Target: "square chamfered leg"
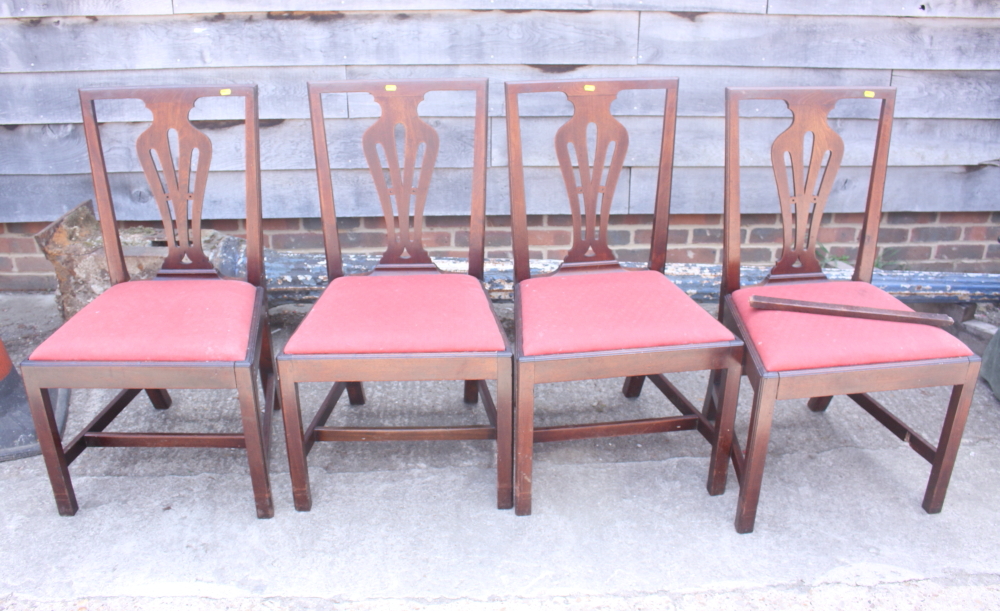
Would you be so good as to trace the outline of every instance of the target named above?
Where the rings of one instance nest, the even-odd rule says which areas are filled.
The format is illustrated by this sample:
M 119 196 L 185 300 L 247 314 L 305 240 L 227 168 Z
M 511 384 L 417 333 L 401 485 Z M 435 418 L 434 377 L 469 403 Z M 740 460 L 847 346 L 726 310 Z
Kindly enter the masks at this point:
M 981 364 L 979 360 L 971 361 L 965 383 L 953 387 L 942 430 L 932 464 L 931 472 L 922 505 L 926 513 L 937 513 L 941 511 L 966 422 Z
M 497 395 L 496 399 L 497 459 L 497 508 L 502 509 L 508 509 L 514 506 L 513 488 L 514 470 L 514 432 L 512 356 L 508 353 L 497 358 Z
M 77 512 L 78 506 L 68 469 L 68 462 L 62 446 L 62 442 L 55 419 L 50 397 L 47 389 L 41 388 L 33 382 L 32 372 L 26 367 L 23 376 L 31 414 L 59 513 L 64 516 L 72 516 Z
M 264 422 L 270 422 L 270 418 L 262 416 L 256 377 L 250 366 L 242 367 L 237 366 L 235 370 L 245 445 L 255 499 L 258 518 L 273 518 L 274 510 L 268 471 L 268 445 L 266 441 L 269 436 L 264 430 Z

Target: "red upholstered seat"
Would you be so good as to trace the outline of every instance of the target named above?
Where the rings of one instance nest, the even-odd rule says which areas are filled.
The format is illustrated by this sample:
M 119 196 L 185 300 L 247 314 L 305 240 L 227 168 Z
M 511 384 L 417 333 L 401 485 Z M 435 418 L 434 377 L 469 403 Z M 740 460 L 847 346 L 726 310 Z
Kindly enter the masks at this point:
M 882 290 L 866 282 L 831 281 L 794 284 L 777 284 L 744 288 L 734 292 L 731 296 L 748 332 L 745 342 L 756 345 L 767 371 L 784 371 L 972 356 L 972 352 L 959 340 L 942 329 L 920 324 L 881 321 L 803 313 L 752 309 L 749 304 L 751 294 L 827 303 L 912 311 L 905 304 Z
M 34 361 L 137 361 L 160 362 L 195 361 L 243 361 L 246 357 L 256 293 L 254 285 L 238 280 L 168 280 L 129 281 L 114 285 L 75 315 L 35 350 L 29 358 Z
M 466 274 L 408 274 L 396 275 L 347 276 L 335 279 L 322 295 L 285 346 L 284 353 L 291 355 L 328 354 L 386 354 L 503 351 L 505 345 L 488 300 L 478 280 Z
M 722 342 L 734 340 L 734 335 L 663 275 L 651 270 L 640 271 L 568 274 L 529 279 L 520 283 L 520 298 L 522 317 L 523 352 L 526 356 L 575 353 Z

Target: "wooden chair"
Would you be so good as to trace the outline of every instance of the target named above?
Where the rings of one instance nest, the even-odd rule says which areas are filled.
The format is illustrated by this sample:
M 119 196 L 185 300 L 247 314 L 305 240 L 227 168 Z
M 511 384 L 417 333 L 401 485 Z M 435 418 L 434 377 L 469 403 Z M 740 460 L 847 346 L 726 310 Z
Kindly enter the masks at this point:
M 396 81 L 345 81 L 308 84 L 328 271 L 331 282 L 278 356 L 278 364 L 295 509 L 305 512 L 312 507 L 306 457 L 316 441 L 359 441 L 497 439 L 497 506 L 511 507 L 511 352 L 482 285 L 485 225 L 487 86 L 486 80 Z M 381 116 L 363 135 L 362 146 L 380 201 L 387 229 L 387 249 L 375 269 L 369 275 L 343 275 L 322 102 L 323 93 L 369 92 L 381 108 Z M 467 91 L 475 94 L 468 274 L 440 273 L 423 246 L 421 239 L 425 205 L 439 147 L 439 133 L 418 115 L 418 105 L 429 91 Z M 365 403 L 362 381 L 465 380 L 464 401 L 474 404 L 481 396 L 489 421 L 488 426 L 366 428 L 325 426 L 345 388 L 352 405 Z M 307 429 L 303 432 L 297 385 L 304 382 L 334 383 Z M 484 380 L 496 380 L 497 395 L 495 403 Z
M 515 510 L 518 515 L 531 514 L 532 443 L 696 429 L 712 443 L 708 485 L 710 495 L 724 492 L 740 375 L 743 343 L 664 276 L 677 97 L 677 79 L 655 80 L 609 80 L 506 83 L 506 102 L 515 277 L 515 318 L 517 334 L 515 350 Z M 555 149 L 570 203 L 573 243 L 560 268 L 549 276 L 530 278 L 519 94 L 562 91 L 574 106 L 574 115 L 556 132 Z M 607 230 L 612 198 L 627 154 L 629 134 L 611 113 L 611 104 L 622 90 L 657 89 L 666 91 L 649 267 L 646 271 L 628 271 L 620 266 L 608 245 Z M 535 384 L 625 376 L 624 396 L 637 397 L 647 376 L 679 410 L 682 416 L 568 426 L 534 427 L 533 393 Z M 705 410 L 698 410 L 662 374 L 698 370 L 718 370 L 717 383 L 708 393 Z M 588 143 L 588 131 L 595 135 Z
M 32 415 L 60 514 L 73 515 L 78 508 L 67 466 L 88 447 L 97 446 L 246 448 L 258 518 L 273 517 L 268 467 L 272 409 L 278 408 L 265 300 L 261 218 L 257 86 L 198 87 L 179 88 L 87 89 L 80 91 L 86 140 L 112 286 L 63 325 L 21 364 Z M 139 98 L 153 114 L 152 125 L 136 139 L 136 152 L 164 223 L 168 254 L 155 280 L 130 281 L 121 247 L 94 101 Z M 230 96 L 243 98 L 245 110 L 247 281 L 220 278 L 203 252 L 201 242 L 201 216 L 212 153 L 212 141 L 187 118 L 199 97 Z M 166 389 L 180 388 L 235 389 L 238 393 L 243 431 L 235 434 L 129 433 L 105 431 L 114 419 L 144 388 L 155 409 L 168 409 L 172 401 Z M 46 388 L 125 388 L 71 441 L 63 447 Z M 257 381 L 263 377 L 265 408 L 261 414 Z
M 755 392 L 745 457 L 734 440 L 734 463 L 741 486 L 735 525 L 739 533 L 753 530 L 775 400 L 809 398 L 809 409 L 823 412 L 833 395 L 846 394 L 933 465 L 923 504 L 928 513 L 940 512 L 978 374 L 980 360 L 961 342 L 943 330 L 928 325 L 889 321 L 891 311 L 877 320 L 855 318 L 860 307 L 911 313 L 904 304 L 870 283 L 874 265 L 895 96 L 894 88 L 777 88 L 759 89 L 729 88 L 726 93 L 726 159 L 725 172 L 724 273 L 720 314 L 748 345 L 745 371 Z M 740 180 L 739 103 L 744 100 L 783 100 L 794 115 L 790 126 L 772 142 L 771 155 L 783 227 L 782 254 L 763 284 L 740 289 Z M 881 106 L 865 212 L 852 281 L 827 281 L 816 255 L 820 221 L 844 154 L 844 142 L 827 122 L 827 116 L 839 100 L 871 98 Z M 954 386 L 937 448 L 894 416 L 866 393 L 942 385 Z M 823 314 L 759 309 L 750 303 L 765 298 L 814 302 Z

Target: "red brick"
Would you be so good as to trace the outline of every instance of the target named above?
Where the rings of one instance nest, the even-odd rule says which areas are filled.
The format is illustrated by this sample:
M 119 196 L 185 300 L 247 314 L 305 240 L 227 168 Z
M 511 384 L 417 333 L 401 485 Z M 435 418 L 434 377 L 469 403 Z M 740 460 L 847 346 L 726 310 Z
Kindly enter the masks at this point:
M 568 227 L 572 226 L 572 215 L 546 215 L 544 218 L 546 225 L 552 227 Z M 530 224 L 531 216 L 529 216 L 529 226 Z
M 679 249 L 668 249 L 667 254 L 667 260 L 670 262 L 683 263 L 716 263 L 716 257 L 717 249 L 703 248 L 683 248 Z
M 985 257 L 989 259 L 1000 259 L 1000 244 L 995 244 L 987 247 L 987 249 Z
M 568 250 L 562 249 L 555 249 L 551 250 L 546 250 L 544 258 L 549 259 L 561 260 L 565 258 L 568 253 Z
M 757 244 L 762 243 L 782 243 L 783 237 L 783 232 L 781 228 L 765 228 L 759 227 L 751 230 L 749 238 L 749 243 Z
M 452 234 L 446 231 L 430 232 L 422 232 L 422 241 L 425 247 L 425 248 L 438 247 L 446 247 L 451 246 L 451 242 Z
M 607 243 L 611 246 L 625 246 L 631 244 L 631 232 L 626 230 L 610 230 L 607 232 L 606 239 Z
M 697 228 L 692 231 L 692 243 L 700 244 L 701 243 L 706 243 L 721 244 L 723 240 L 723 229 L 719 228 L 712 228 L 708 229 L 704 228 Z
M 1000 273 L 1000 260 L 995 261 L 955 262 L 955 271 L 965 273 Z
M 939 212 L 938 222 L 943 223 L 953 223 L 974 224 L 985 223 L 989 221 L 990 217 L 990 212 Z
M 425 218 L 425 225 L 430 228 L 468 228 L 470 224 L 469 216 L 429 216 Z
M 937 246 L 937 259 L 982 259 L 985 251 L 984 245 L 962 244 L 948 244 Z
M 6 223 L 0 223 L 0 234 L 6 233 L 7 232 L 6 227 Z
M 910 229 L 898 227 L 892 228 L 880 227 L 878 235 L 878 241 L 881 243 L 904 243 L 908 241 Z
M 778 224 L 780 219 L 780 215 L 774 214 L 744 214 L 741 218 L 741 225 L 762 225 L 769 226 Z
M 774 254 L 770 249 L 764 248 L 742 248 L 740 252 L 740 257 L 741 263 L 769 263 L 777 260 Z
M 619 215 L 609 215 L 609 225 L 651 225 L 653 221 L 653 215 L 649 214 Z
M 936 222 L 937 213 L 931 212 L 897 212 L 895 213 L 889 213 L 885 215 L 882 222 L 892 225 L 911 224 L 927 224 Z
M 994 212 L 992 215 L 992 222 L 995 223 L 1000 223 L 1000 212 Z
M 300 219 L 296 218 L 268 218 L 262 220 L 262 226 L 265 231 L 292 231 L 301 229 Z
M 342 248 L 373 249 L 384 249 L 387 245 L 387 238 L 385 233 L 379 232 L 367 232 L 353 231 L 340 234 L 339 239 Z
M 529 243 L 533 245 L 544 246 L 563 246 L 571 244 L 571 232 L 564 230 L 554 230 L 532 229 L 528 231 L 529 237 Z M 609 231 L 609 238 L 611 233 L 614 233 Z M 621 232 L 626 234 L 629 232 Z
M 485 237 L 485 245 L 489 247 L 511 246 L 511 236 L 510 232 L 504 231 L 487 231 Z M 455 231 L 454 238 L 454 245 L 460 247 L 469 247 L 469 232 L 466 230 Z
M 272 248 L 284 250 L 315 250 L 324 248 L 323 234 L 319 233 L 308 233 L 301 232 L 297 233 L 275 234 L 269 235 Z M 341 244 L 343 247 L 346 236 L 354 235 L 351 233 L 340 235 Z
M 529 258 L 532 259 L 541 259 L 545 258 L 544 255 L 543 251 L 537 250 L 529 250 Z
M 908 264 L 899 268 L 915 271 L 937 271 L 944 272 L 955 271 L 956 264 L 951 262 L 945 262 L 936 261 L 932 262 L 924 262 Z
M 366 217 L 363 219 L 364 223 L 364 227 L 367 229 L 380 229 L 385 230 L 386 228 L 385 221 L 383 217 Z
M 628 262 L 633 262 L 648 263 L 649 257 L 649 248 L 636 248 L 634 249 L 616 249 L 615 252 L 616 257 L 619 261 Z
M 939 242 L 954 241 L 961 238 L 962 230 L 960 227 L 950 226 L 924 226 L 913 228 L 911 232 L 911 242 Z
M 966 227 L 964 233 L 964 239 L 974 241 L 996 241 L 1000 236 L 1000 225 L 982 225 L 978 226 Z
M 56 279 L 54 274 L 43 275 L 27 274 L 0 274 L 0 291 L 47 291 L 56 289 Z
M 53 265 L 43 256 L 26 256 L 13 258 L 18 272 L 19 273 L 54 273 Z
M 526 221 L 527 227 L 540 227 L 545 225 L 547 219 L 546 215 L 527 215 Z M 551 219 L 551 216 L 547 217 Z
M 931 258 L 931 247 L 925 246 L 904 246 L 902 247 L 886 247 L 880 249 L 880 258 L 884 261 L 890 262 L 913 261 L 927 260 Z
M 13 272 L 14 268 L 13 259 L 7 256 L 0 256 L 0 273 L 6 273 Z
M 511 259 L 512 255 L 511 251 L 496 250 L 494 251 L 487 251 L 486 256 L 490 258 L 496 258 Z M 463 257 L 468 256 L 468 252 L 460 255 L 451 255 L 454 256 L 459 256 Z M 541 253 L 537 252 L 538 256 L 537 258 L 541 258 Z M 529 257 L 533 257 L 535 256 L 529 253 Z
M 679 214 L 670 216 L 670 225 L 689 225 L 712 226 L 722 226 L 722 215 L 710 214 Z
M 19 222 L 15 223 L 7 223 L 7 232 L 16 234 L 33 235 L 45 229 L 50 223 L 46 222 Z
M 675 245 L 686 244 L 688 240 L 688 230 L 684 229 L 668 229 L 668 244 Z M 635 229 L 633 241 L 637 245 L 641 245 L 650 244 L 652 239 L 652 229 Z
M 858 247 L 833 246 L 828 249 L 828 254 L 830 258 L 843 260 L 845 258 L 849 261 L 855 261 L 856 259 Z
M 236 219 L 204 219 L 202 222 L 202 227 L 206 229 L 211 229 L 222 232 L 236 232 L 242 230 L 241 221 Z
M 510 215 L 497 215 L 493 216 L 486 216 L 486 223 L 487 227 L 510 227 L 511 219 Z
M 337 227 L 341 230 L 350 230 L 360 228 L 362 220 L 356 217 L 343 217 L 337 219 Z M 323 232 L 323 223 L 321 218 L 303 218 L 301 220 L 304 231 L 313 232 Z
M 35 254 L 39 252 L 35 240 L 31 237 L 14 237 L 7 235 L 0 237 L 0 253 L 29 254 Z
M 832 222 L 839 224 L 852 224 L 860 226 L 864 220 L 864 213 L 834 213 Z M 824 215 L 824 221 L 825 219 L 827 215 Z
M 853 227 L 821 227 L 819 232 L 818 239 L 819 243 L 835 243 L 852 242 L 856 240 L 856 229 Z

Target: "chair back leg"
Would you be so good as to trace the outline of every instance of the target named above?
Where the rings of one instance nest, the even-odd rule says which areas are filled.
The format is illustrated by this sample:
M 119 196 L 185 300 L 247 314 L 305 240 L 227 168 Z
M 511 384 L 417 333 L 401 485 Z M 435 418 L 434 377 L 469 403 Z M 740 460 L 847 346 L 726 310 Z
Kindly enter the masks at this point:
M 748 533 L 753 531 L 762 478 L 772 421 L 774 407 L 776 402 L 779 378 L 775 376 L 762 376 L 755 391 L 749 427 L 744 470 L 737 507 L 735 526 L 738 533 Z
M 741 358 L 733 358 L 728 369 L 713 371 L 710 380 L 716 378 L 716 371 L 719 382 L 719 407 L 716 413 L 714 434 L 707 486 L 708 493 L 714 496 L 724 493 L 728 476 L 729 460 L 732 444 L 742 370 Z M 708 392 L 711 393 L 711 385 Z
M 516 394 L 514 405 L 514 506 L 516 515 L 530 515 L 532 503 L 532 471 L 534 431 L 533 418 L 534 365 L 521 361 L 517 364 L 515 376 Z
M 257 377 L 251 367 L 237 367 L 235 371 L 237 382 L 237 390 L 240 406 L 247 456 L 255 499 L 258 518 L 273 518 L 274 511 L 268 471 L 268 463 L 269 445 L 266 441 L 270 434 L 265 434 L 263 422 L 270 423 L 270 413 L 262 420 L 257 382 Z
M 497 431 L 497 505 L 499 509 L 508 509 L 514 506 L 513 483 L 514 471 L 513 393 L 512 357 L 508 354 L 497 359 L 496 425 Z M 484 401 L 486 401 L 486 394 L 484 390 Z

